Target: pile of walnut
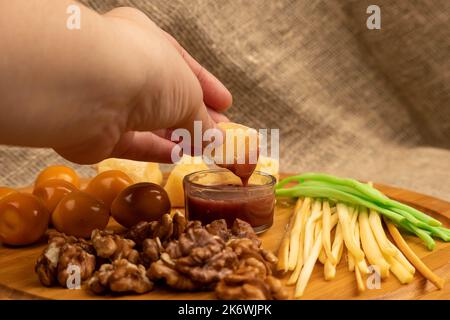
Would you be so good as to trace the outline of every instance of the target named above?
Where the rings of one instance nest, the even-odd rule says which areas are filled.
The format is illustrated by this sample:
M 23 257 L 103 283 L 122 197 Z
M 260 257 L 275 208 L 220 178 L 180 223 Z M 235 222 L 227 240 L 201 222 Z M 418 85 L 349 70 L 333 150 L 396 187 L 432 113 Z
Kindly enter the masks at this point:
M 182 214 L 177 213 L 172 217 L 166 213 L 160 221 L 139 223 L 123 234 L 115 234 L 109 231 L 94 230 L 89 241 L 72 237 L 56 232 L 49 233 L 49 244 L 37 261 L 35 269 L 41 283 L 46 286 L 60 285 L 66 288 L 69 275 L 67 269 L 72 264 L 79 268 L 81 281 L 86 281 L 87 287 L 96 294 L 113 293 L 144 293 L 153 289 L 155 283 L 164 283 L 173 289 L 185 291 L 214 290 L 219 299 L 287 299 L 287 293 L 280 281 L 272 275 L 272 270 L 278 260 L 272 253 L 261 248 L 261 243 L 248 223 L 237 219 L 232 228 L 228 229 L 225 220 L 217 220 L 205 226 L 198 221 L 187 222 Z

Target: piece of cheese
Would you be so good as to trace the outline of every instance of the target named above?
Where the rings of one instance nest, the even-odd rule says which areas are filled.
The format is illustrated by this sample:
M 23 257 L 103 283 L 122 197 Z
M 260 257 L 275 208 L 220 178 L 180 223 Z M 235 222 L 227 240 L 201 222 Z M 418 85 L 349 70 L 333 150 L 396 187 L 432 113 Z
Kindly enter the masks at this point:
M 121 159 L 111 158 L 102 161 L 96 165 L 98 173 L 110 170 L 119 170 L 127 174 L 135 183 L 144 182 L 149 182 L 161 185 L 163 178 L 163 176 L 158 163 L 137 161 Z
M 256 165 L 255 171 L 260 171 L 269 174 L 273 175 L 277 180 L 278 182 L 279 178 L 279 160 L 264 156 L 260 156 L 258 160 L 257 167 Z
M 259 135 L 256 130 L 237 123 L 227 122 L 218 123 L 218 127 L 224 131 L 223 144 L 215 148 L 212 155 L 217 165 L 222 167 L 229 168 L 231 165 L 240 164 L 256 163 L 258 158 L 259 140 Z M 226 148 L 231 147 L 231 150 Z M 227 139 L 233 139 L 230 141 Z
M 184 207 L 184 195 L 183 180 L 185 176 L 194 172 L 210 169 L 207 166 L 200 157 L 195 157 L 196 161 L 194 161 L 194 158 L 186 155 L 185 154 L 180 161 L 173 169 L 170 174 L 164 187 L 164 188 L 168 194 L 172 207 Z M 200 163 L 193 163 L 198 162 Z

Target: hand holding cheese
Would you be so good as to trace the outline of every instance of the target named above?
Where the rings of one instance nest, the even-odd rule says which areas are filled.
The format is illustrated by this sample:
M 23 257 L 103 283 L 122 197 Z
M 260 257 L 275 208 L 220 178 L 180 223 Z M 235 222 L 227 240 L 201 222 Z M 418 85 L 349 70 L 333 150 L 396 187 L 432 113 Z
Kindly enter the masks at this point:
M 213 152 L 214 162 L 219 166 L 227 169 L 233 172 L 237 176 L 241 178 L 243 186 L 247 184 L 249 179 L 256 167 L 259 155 L 259 139 L 258 132 L 254 129 L 239 124 L 228 122 L 221 122 L 217 126 L 224 131 L 224 135 L 223 144 L 215 149 Z
M 147 161 L 171 162 L 171 152 L 175 144 L 167 138 L 166 129 L 183 128 L 194 134 L 194 121 L 202 121 L 203 130 L 215 128 L 217 122 L 224 118 L 221 114 L 232 104 L 231 94 L 220 81 L 199 64 L 171 35 L 161 29 L 142 12 L 133 8 L 120 7 L 103 14 L 98 13 L 73 0 L 29 0 L 25 1 L 0 1 L 0 40 L 2 47 L 2 62 L 0 66 L 0 144 L 5 144 L 35 147 L 51 147 L 70 161 L 85 164 L 92 164 L 109 157 L 116 157 Z M 66 27 L 66 20 L 71 22 L 72 16 L 66 14 L 68 7 L 78 7 L 81 24 L 81 29 Z

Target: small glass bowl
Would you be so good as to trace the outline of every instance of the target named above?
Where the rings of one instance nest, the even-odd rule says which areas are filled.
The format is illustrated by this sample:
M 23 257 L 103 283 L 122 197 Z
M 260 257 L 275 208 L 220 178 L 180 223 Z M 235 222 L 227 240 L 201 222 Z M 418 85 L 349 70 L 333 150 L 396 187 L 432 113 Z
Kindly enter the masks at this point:
M 235 219 L 238 218 L 247 222 L 253 227 L 256 233 L 260 233 L 268 229 L 273 223 L 275 203 L 275 190 L 276 178 L 269 174 L 257 171 L 253 173 L 247 186 L 243 186 L 241 180 L 227 169 L 214 169 L 196 172 L 188 175 L 183 180 L 185 200 L 186 217 L 190 220 L 200 220 L 204 225 L 218 219 L 225 219 L 229 228 L 231 227 Z

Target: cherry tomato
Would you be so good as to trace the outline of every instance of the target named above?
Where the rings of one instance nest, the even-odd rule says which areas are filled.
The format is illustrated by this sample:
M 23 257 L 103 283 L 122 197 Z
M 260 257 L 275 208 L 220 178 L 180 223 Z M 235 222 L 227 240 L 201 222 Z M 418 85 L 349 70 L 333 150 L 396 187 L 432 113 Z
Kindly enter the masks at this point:
M 111 204 L 120 192 L 130 185 L 133 184 L 133 180 L 129 176 L 123 172 L 118 170 L 108 170 L 110 171 L 105 171 L 99 174 L 91 180 L 84 191 L 90 194 L 99 200 L 103 201 L 105 205 L 109 208 L 111 207 Z
M 110 216 L 108 208 L 101 202 L 88 193 L 81 191 L 73 191 L 62 198 L 56 207 L 52 215 L 52 224 L 57 230 L 66 234 L 84 238 L 89 238 L 93 229 L 103 229 L 107 226 Z
M 41 201 L 33 195 L 19 192 L 14 192 L 5 196 L 0 199 L 0 242 L 10 245 L 26 245 L 31 244 L 39 240 L 45 233 L 48 226 L 50 214 Z
M 46 180 L 42 182 L 33 189 L 33 194 L 41 200 L 46 207 L 49 212 L 52 213 L 60 201 L 63 197 L 77 189 L 73 184 L 67 181 L 59 179 L 52 179 L 50 180 Z
M 111 209 L 111 213 L 117 222 L 126 227 L 131 227 L 142 221 L 153 221 L 158 220 L 166 213 L 170 213 L 171 206 L 169 198 L 166 191 L 160 186 L 156 184 L 144 182 L 132 185 L 123 190 L 112 203 Z
M 37 186 L 41 183 L 47 180 L 58 179 L 64 180 L 72 183 L 75 187 L 80 188 L 80 181 L 79 177 L 75 171 L 71 168 L 65 166 L 59 165 L 54 166 L 50 166 L 43 170 L 38 176 L 35 182 L 35 186 Z

